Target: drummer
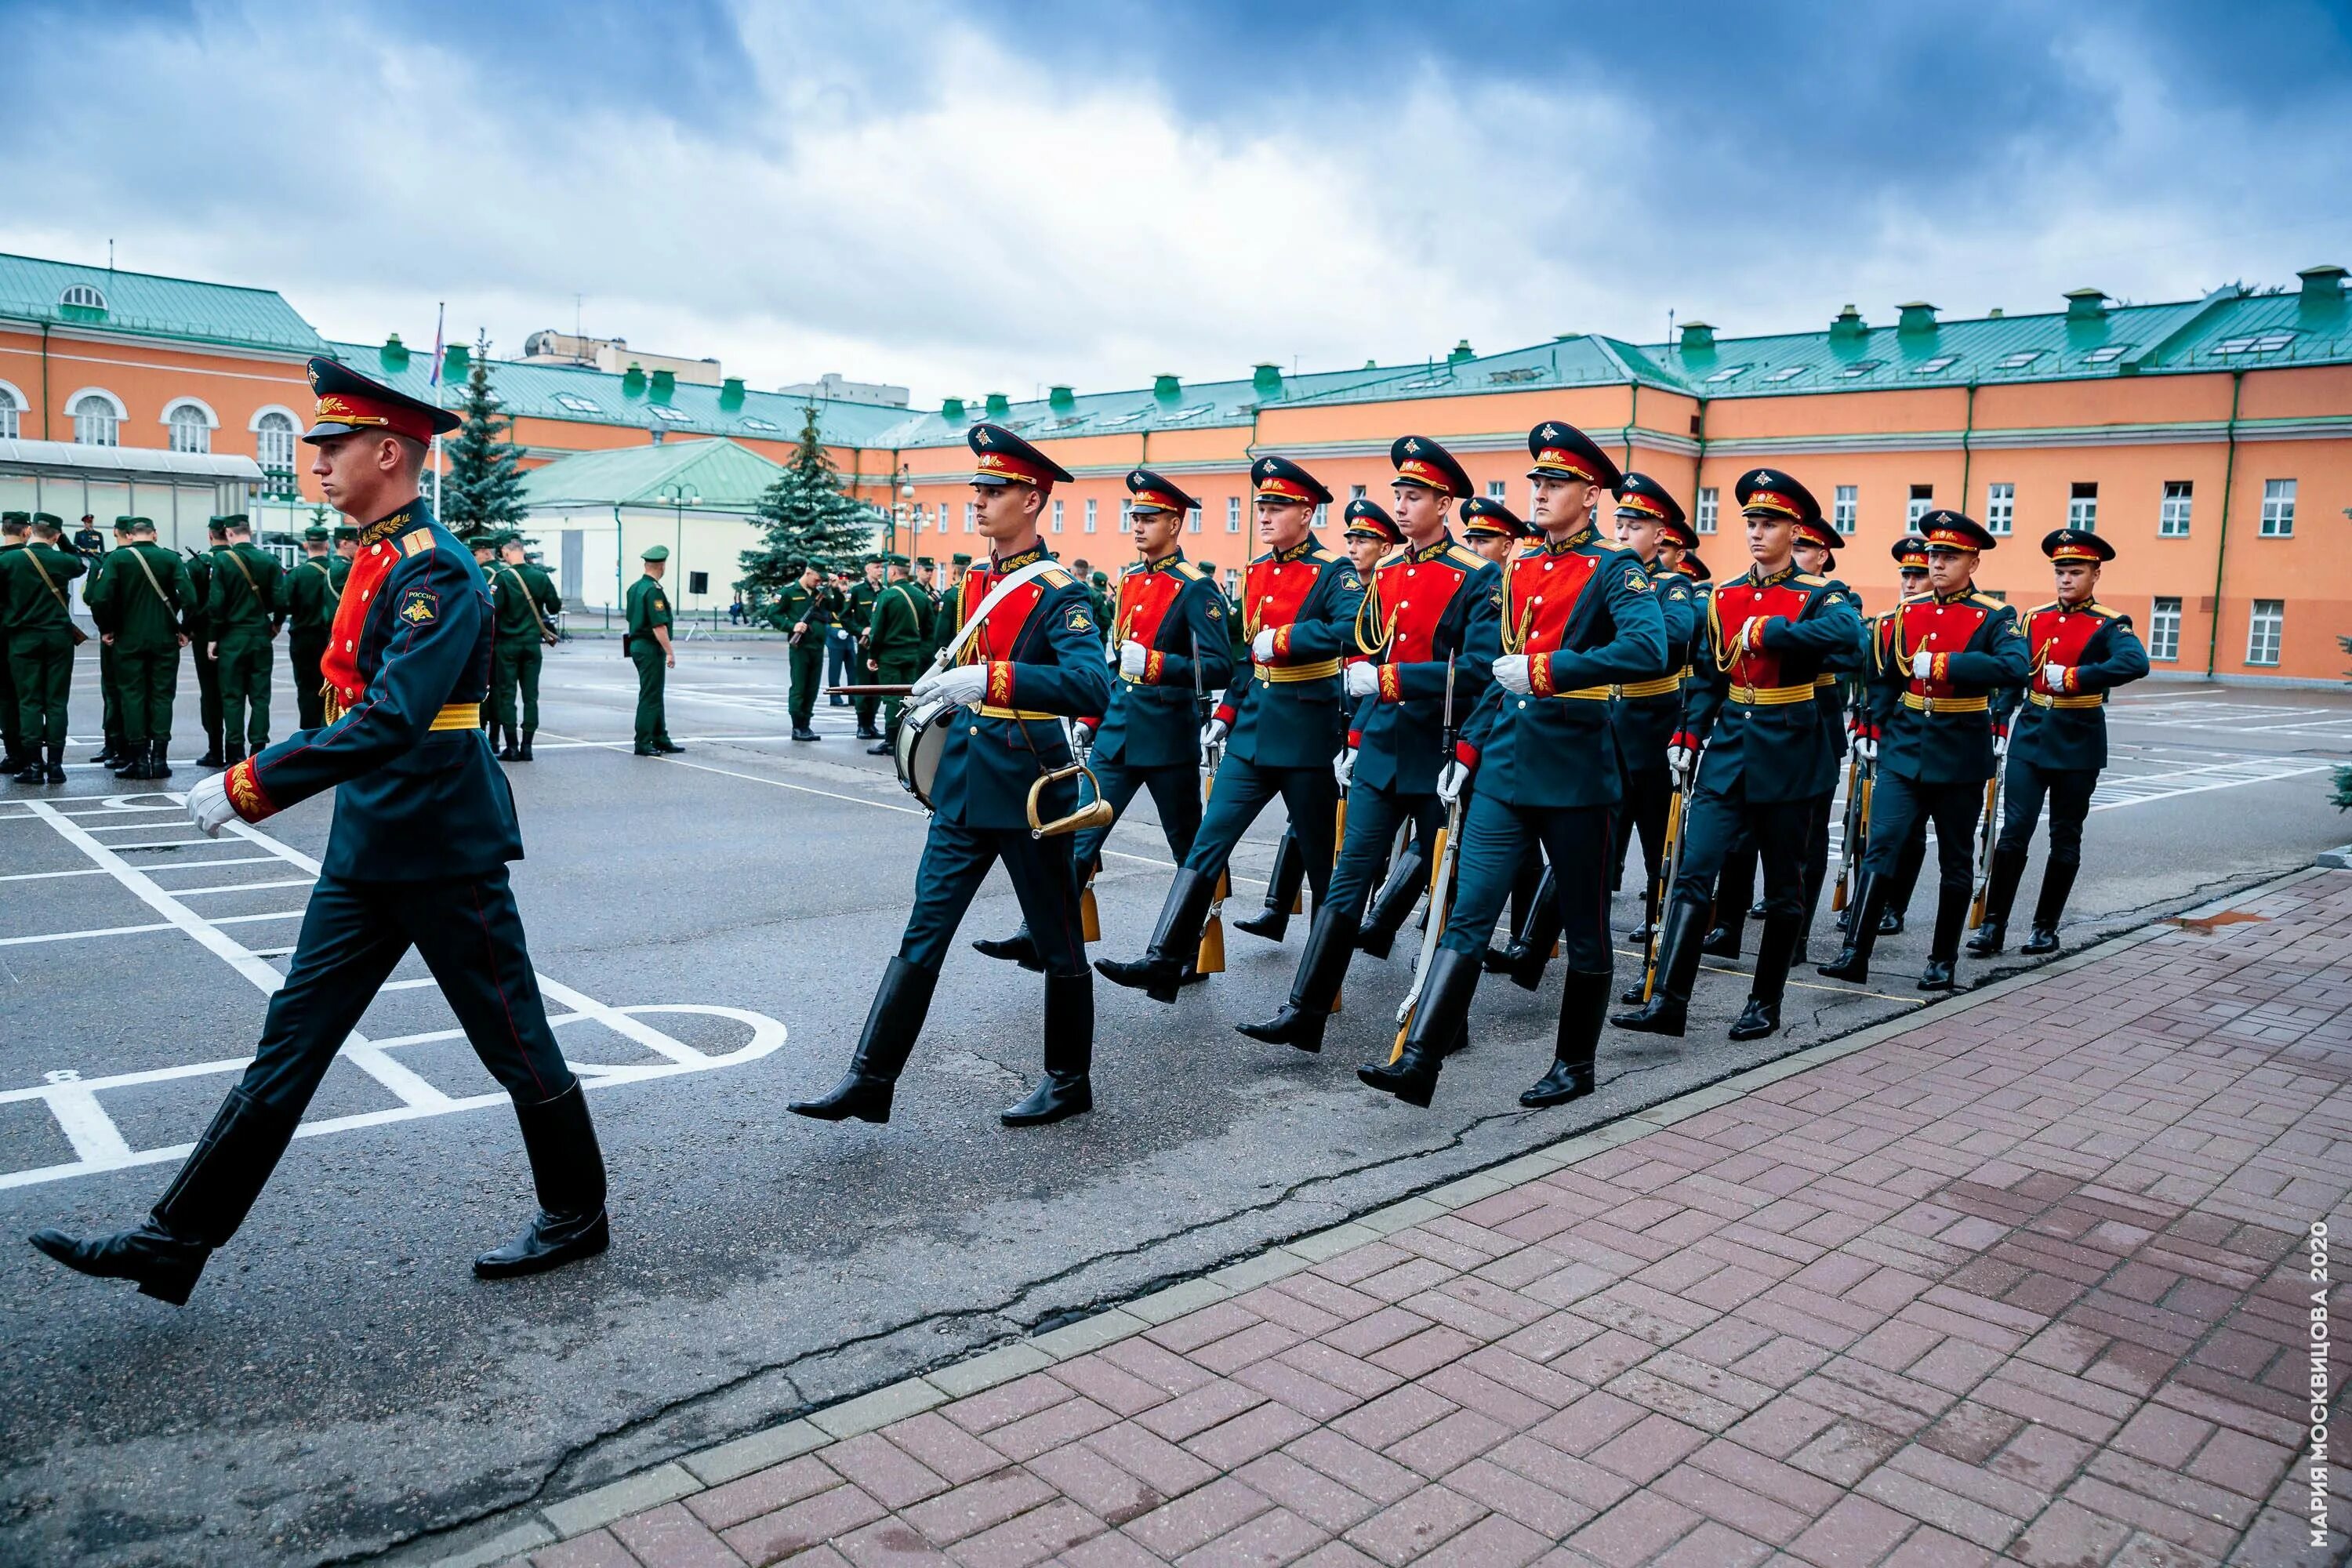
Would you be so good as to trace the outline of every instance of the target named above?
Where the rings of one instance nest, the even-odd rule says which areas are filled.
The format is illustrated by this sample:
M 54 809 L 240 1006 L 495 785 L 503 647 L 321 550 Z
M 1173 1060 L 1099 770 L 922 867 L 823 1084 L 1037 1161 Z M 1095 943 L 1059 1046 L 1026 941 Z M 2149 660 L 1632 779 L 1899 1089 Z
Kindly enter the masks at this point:
M 1032 785 L 1074 760 L 1065 720 L 1105 712 L 1111 680 L 1087 585 L 1056 565 L 1038 536 L 1052 487 L 1072 477 L 1038 449 L 1001 426 L 979 423 L 967 433 L 975 459 L 972 511 L 992 554 L 964 575 L 955 598 L 946 668 L 933 668 L 915 683 L 906 727 L 942 732 L 928 805 L 933 811 L 916 877 L 914 903 L 898 953 L 889 961 L 847 1070 L 830 1092 L 788 1108 L 816 1120 L 887 1121 L 896 1083 L 925 1020 L 943 960 L 959 923 L 993 864 L 1003 862 L 1045 973 L 1042 1081 L 1000 1118 L 1008 1126 L 1046 1124 L 1092 1109 L 1093 991 L 1084 952 L 1071 837 L 1032 835 Z M 1038 791 L 1037 821 L 1058 820 L 1077 810 L 1080 783 L 1073 777 Z

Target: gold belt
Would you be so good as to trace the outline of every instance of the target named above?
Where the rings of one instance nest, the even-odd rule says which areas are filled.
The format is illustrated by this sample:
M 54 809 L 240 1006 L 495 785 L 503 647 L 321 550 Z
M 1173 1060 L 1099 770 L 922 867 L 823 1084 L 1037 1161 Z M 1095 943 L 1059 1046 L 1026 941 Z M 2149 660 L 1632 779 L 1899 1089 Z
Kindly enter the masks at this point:
M 1340 660 L 1334 658 L 1307 665 L 1284 666 L 1259 665 L 1255 670 L 1259 678 L 1270 683 L 1292 683 L 1322 679 L 1338 676 L 1341 668 Z
M 993 719 L 1024 721 L 1056 721 L 1061 715 L 1047 712 L 1018 710 L 991 705 L 982 705 L 978 710 L 982 716 Z
M 1548 695 L 1551 699 L 1565 699 L 1585 700 L 1610 700 L 1617 689 L 1608 686 L 1593 686 L 1585 688 L 1553 691 Z
M 1672 693 L 1679 690 L 1682 678 L 1679 674 L 1640 682 L 1621 684 L 1613 689 L 1618 696 L 1628 699 L 1643 698 Z
M 1816 689 L 1836 686 L 1840 678 L 1834 674 L 1823 673 L 1817 675 L 1814 683 Z
M 2103 705 L 2105 699 L 2105 693 L 2096 693 L 2069 696 L 2046 694 L 2038 690 L 2028 690 L 2028 700 L 2034 705 L 2047 709 L 2072 710 L 2095 709 Z
M 1729 689 L 1729 700 L 1735 703 L 1749 706 L 1776 706 L 1811 701 L 1814 696 L 1814 687 L 1809 684 L 1762 688 L 1734 684 Z
M 1989 711 L 1989 699 L 1983 696 L 1970 698 L 1954 697 L 1926 698 L 1906 690 L 1901 699 L 1905 706 L 1913 710 L 1937 714 L 1984 712 Z
M 446 704 L 436 714 L 428 728 L 434 731 L 478 729 L 481 726 L 481 710 L 479 702 Z

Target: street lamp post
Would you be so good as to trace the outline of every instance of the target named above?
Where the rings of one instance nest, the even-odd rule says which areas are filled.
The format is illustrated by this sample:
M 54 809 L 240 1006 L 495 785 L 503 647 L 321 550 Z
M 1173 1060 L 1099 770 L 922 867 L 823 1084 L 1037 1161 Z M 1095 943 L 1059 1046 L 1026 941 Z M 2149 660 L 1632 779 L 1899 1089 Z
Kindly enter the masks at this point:
M 698 504 L 699 495 L 696 487 L 683 481 L 677 481 L 663 488 L 657 494 L 673 505 L 675 521 L 676 541 L 673 550 L 674 571 L 680 585 L 686 581 L 686 574 L 683 563 L 683 509 Z M 672 590 L 674 596 L 679 595 L 679 586 L 674 585 Z
M 909 505 L 915 493 L 908 465 L 902 463 L 896 477 L 897 498 L 891 509 L 889 527 L 889 552 L 895 554 L 897 551 L 896 536 L 901 514 L 908 515 L 911 522 Z M 910 549 L 912 542 L 910 527 Z

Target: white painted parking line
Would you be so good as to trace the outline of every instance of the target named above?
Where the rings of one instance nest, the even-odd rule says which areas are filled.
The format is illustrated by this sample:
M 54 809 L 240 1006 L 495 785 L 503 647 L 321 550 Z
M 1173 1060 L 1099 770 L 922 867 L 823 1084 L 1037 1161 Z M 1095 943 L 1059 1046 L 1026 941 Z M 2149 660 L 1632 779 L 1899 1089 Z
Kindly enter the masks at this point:
M 310 886 L 314 879 L 308 878 L 263 880 L 177 889 L 173 889 L 174 896 L 182 898 L 210 894 L 250 891 L 263 889 Z
M 101 876 L 107 873 L 94 867 L 56 870 L 0 875 L 0 882 L 25 881 L 55 879 Z
M 0 947 L 29 945 L 114 937 L 174 929 L 170 922 L 151 923 L 4 938 L 0 938 Z

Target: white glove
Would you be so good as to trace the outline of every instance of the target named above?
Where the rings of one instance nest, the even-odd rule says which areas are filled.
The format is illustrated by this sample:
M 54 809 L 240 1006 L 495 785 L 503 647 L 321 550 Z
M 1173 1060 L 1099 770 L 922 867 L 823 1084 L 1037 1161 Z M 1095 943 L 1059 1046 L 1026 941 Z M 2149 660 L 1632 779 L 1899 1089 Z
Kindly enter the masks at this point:
M 2047 686 L 2053 690 L 2063 692 L 2065 688 L 2065 679 L 2070 667 L 2053 662 L 2043 664 L 2042 674 Z
M 1507 690 L 1522 696 L 1532 691 L 1529 658 L 1524 655 L 1506 655 L 1494 659 L 1492 668 L 1495 680 Z
M 950 704 L 977 704 L 987 693 L 989 676 L 987 665 L 967 664 L 942 670 L 937 668 L 928 672 L 915 683 L 910 695 L 919 700 L 941 699 Z
M 1869 736 L 1862 735 L 1855 738 L 1852 745 L 1855 753 L 1864 763 L 1874 763 L 1878 755 L 1879 743 L 1877 740 Z
M 1251 644 L 1252 658 L 1258 662 L 1270 662 L 1275 656 L 1275 643 L 1277 628 L 1266 628 L 1256 634 Z
M 1333 766 L 1335 779 L 1339 788 L 1344 791 L 1349 787 L 1357 755 L 1355 748 L 1344 748 L 1335 756 Z
M 1120 673 L 1125 676 L 1139 678 L 1145 673 L 1148 664 L 1149 651 L 1141 643 L 1129 639 L 1118 645 L 1117 660 Z
M 1095 729 L 1082 719 L 1072 721 L 1072 733 L 1073 744 L 1081 751 L 1089 748 L 1095 737 Z
M 1200 743 L 1204 750 L 1222 742 L 1230 732 L 1230 727 L 1223 719 L 1212 718 L 1200 731 Z
M 1912 660 L 1912 674 L 1915 679 L 1924 681 L 1930 679 L 1935 656 L 1931 651 L 1922 650 L 1914 655 Z
M 1440 773 L 1436 782 L 1436 792 L 1441 802 L 1450 808 L 1457 802 L 1471 779 L 1470 769 L 1457 759 L 1446 763 Z
M 185 809 L 190 820 L 209 837 L 217 837 L 222 827 L 238 815 L 229 800 L 223 773 L 215 773 L 201 780 L 190 789 L 185 798 Z
M 1669 746 L 1666 755 L 1671 773 L 1679 781 L 1686 782 L 1696 761 L 1697 753 L 1693 748 L 1677 745 Z
M 1995 731 L 1993 737 L 1993 748 L 1997 759 L 2005 757 L 2010 742 L 2010 736 L 2006 731 Z
M 1345 669 L 1345 684 L 1348 697 L 1355 699 L 1375 696 L 1380 690 L 1379 667 L 1365 660 L 1349 664 Z

